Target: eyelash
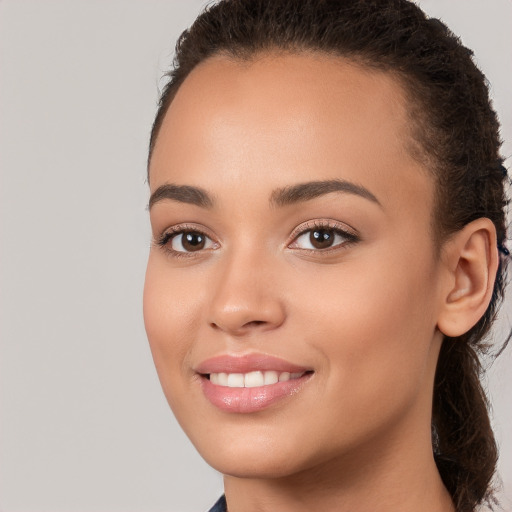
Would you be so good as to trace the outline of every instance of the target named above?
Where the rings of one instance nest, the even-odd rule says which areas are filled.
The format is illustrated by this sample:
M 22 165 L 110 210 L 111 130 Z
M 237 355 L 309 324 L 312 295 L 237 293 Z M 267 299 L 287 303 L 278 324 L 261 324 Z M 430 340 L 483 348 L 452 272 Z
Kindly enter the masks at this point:
M 309 221 L 299 226 L 291 234 L 292 241 L 289 246 L 297 241 L 302 236 L 310 232 L 325 230 L 329 230 L 334 232 L 335 236 L 340 236 L 345 239 L 345 241 L 330 247 L 322 249 L 312 249 L 296 248 L 294 249 L 313 254 L 329 254 L 336 251 L 342 250 L 360 241 L 360 238 L 353 229 L 336 221 L 325 219 L 327 220 L 319 220 Z
M 288 244 L 288 248 L 301 237 L 309 232 L 316 230 L 331 230 L 337 235 L 343 237 L 345 241 L 334 246 L 322 249 L 310 249 L 291 247 L 293 249 L 312 254 L 322 254 L 331 253 L 335 251 L 341 250 L 360 241 L 360 237 L 350 228 L 338 222 L 330 220 L 317 220 L 307 222 L 297 227 L 291 234 L 292 241 Z M 210 240 L 213 239 L 205 231 L 193 225 L 177 225 L 168 229 L 160 235 L 156 243 L 160 247 L 170 256 L 174 258 L 190 258 L 196 256 L 195 251 L 177 251 L 171 248 L 169 242 L 175 237 L 187 233 L 195 233 L 203 236 Z M 201 249 L 196 253 L 203 253 L 205 249 Z M 213 241 L 214 245 L 219 244 Z
M 162 248 L 168 255 L 174 258 L 189 258 L 195 256 L 194 252 L 177 251 L 171 248 L 169 242 L 171 242 L 173 238 L 181 234 L 190 233 L 194 233 L 199 234 L 211 240 L 212 238 L 203 230 L 193 225 L 178 225 L 170 228 L 161 234 L 156 242 L 158 246 Z M 197 252 L 203 252 L 202 250 Z

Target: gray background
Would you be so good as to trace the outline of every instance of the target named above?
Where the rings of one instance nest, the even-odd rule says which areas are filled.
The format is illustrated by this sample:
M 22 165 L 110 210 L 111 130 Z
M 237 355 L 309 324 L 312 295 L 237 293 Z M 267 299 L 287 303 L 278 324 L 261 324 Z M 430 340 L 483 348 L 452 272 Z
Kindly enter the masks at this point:
M 142 286 L 149 243 L 145 170 L 147 140 L 163 71 L 168 68 L 176 37 L 194 18 L 204 1 L 140 0 L 0 0 L 0 301 L 0 509 L 4 512 L 158 512 L 195 512 L 207 509 L 222 491 L 221 478 L 200 459 L 172 417 L 159 386 L 144 332 L 141 309 Z M 492 84 L 492 93 L 503 124 L 504 155 L 512 155 L 511 75 L 512 59 L 512 2 L 508 0 L 422 0 L 421 5 L 428 12 L 442 17 L 477 54 L 478 61 Z M 489 386 L 494 402 L 494 422 L 501 447 L 500 467 L 507 497 L 512 493 L 512 417 L 510 405 L 512 346 L 490 370 Z M 512 321 L 512 300 L 508 299 L 509 318 L 500 325 L 502 332 Z

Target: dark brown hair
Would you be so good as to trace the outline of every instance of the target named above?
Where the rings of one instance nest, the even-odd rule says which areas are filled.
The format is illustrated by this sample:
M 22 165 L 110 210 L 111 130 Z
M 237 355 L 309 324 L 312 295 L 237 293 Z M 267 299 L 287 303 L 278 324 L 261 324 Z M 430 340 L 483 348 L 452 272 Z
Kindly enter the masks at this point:
M 194 68 L 210 56 L 221 55 L 240 60 L 250 60 L 260 53 L 273 51 L 306 52 L 314 51 L 342 57 L 395 75 L 406 91 L 416 149 L 410 148 L 432 172 L 437 184 L 433 219 L 435 239 L 439 244 L 477 218 L 488 217 L 494 224 L 497 234 L 500 262 L 491 302 L 485 314 L 469 332 L 457 338 L 445 337 L 439 358 L 434 387 L 432 431 L 433 453 L 441 476 L 459 512 L 471 512 L 482 502 L 493 503 L 492 479 L 497 464 L 497 448 L 489 420 L 487 399 L 481 384 L 482 370 L 481 356 L 490 348 L 486 337 L 503 295 L 506 248 L 506 200 L 504 188 L 507 175 L 500 152 L 499 124 L 489 99 L 486 78 L 472 61 L 472 53 L 439 19 L 429 18 L 414 4 L 406 0 L 223 0 L 208 7 L 180 37 L 177 43 L 174 65 L 162 94 L 151 134 L 149 159 L 165 114 L 179 87 Z

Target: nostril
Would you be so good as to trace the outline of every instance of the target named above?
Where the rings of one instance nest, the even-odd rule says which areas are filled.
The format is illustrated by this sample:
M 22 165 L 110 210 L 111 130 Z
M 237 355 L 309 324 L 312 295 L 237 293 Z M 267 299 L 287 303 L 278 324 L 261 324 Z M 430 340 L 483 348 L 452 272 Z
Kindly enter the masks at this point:
M 229 327 L 220 325 L 214 322 L 210 322 L 210 326 L 215 329 L 228 330 L 235 332 L 236 330 L 240 334 L 244 333 L 248 330 L 260 327 L 259 326 L 263 326 L 268 324 L 268 322 L 261 320 L 253 320 L 255 321 L 250 321 L 243 324 L 237 328 L 233 327 L 234 326 Z
M 224 300 L 219 304 L 212 304 L 212 308 L 209 314 L 209 324 L 213 329 L 228 332 L 238 336 L 247 334 L 254 331 L 262 332 L 264 330 L 270 329 L 278 327 L 283 323 L 285 316 L 284 309 L 279 301 L 273 299 L 261 303 L 257 301 L 237 304 Z
M 251 326 L 251 325 L 255 326 L 267 323 L 264 321 L 259 321 L 255 320 L 257 321 L 251 321 L 246 323 L 245 326 Z

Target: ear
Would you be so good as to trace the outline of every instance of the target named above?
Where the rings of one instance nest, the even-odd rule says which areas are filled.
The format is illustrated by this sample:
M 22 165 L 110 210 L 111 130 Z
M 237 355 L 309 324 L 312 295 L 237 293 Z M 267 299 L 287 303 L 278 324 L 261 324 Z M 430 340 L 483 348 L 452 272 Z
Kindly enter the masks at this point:
M 467 332 L 478 322 L 485 312 L 491 300 L 499 259 L 496 237 L 496 230 L 490 219 L 480 218 L 467 225 L 460 231 L 456 233 L 444 245 L 442 255 L 443 266 L 445 270 L 442 289 L 441 306 L 437 326 L 442 333 L 450 337 L 457 337 Z

